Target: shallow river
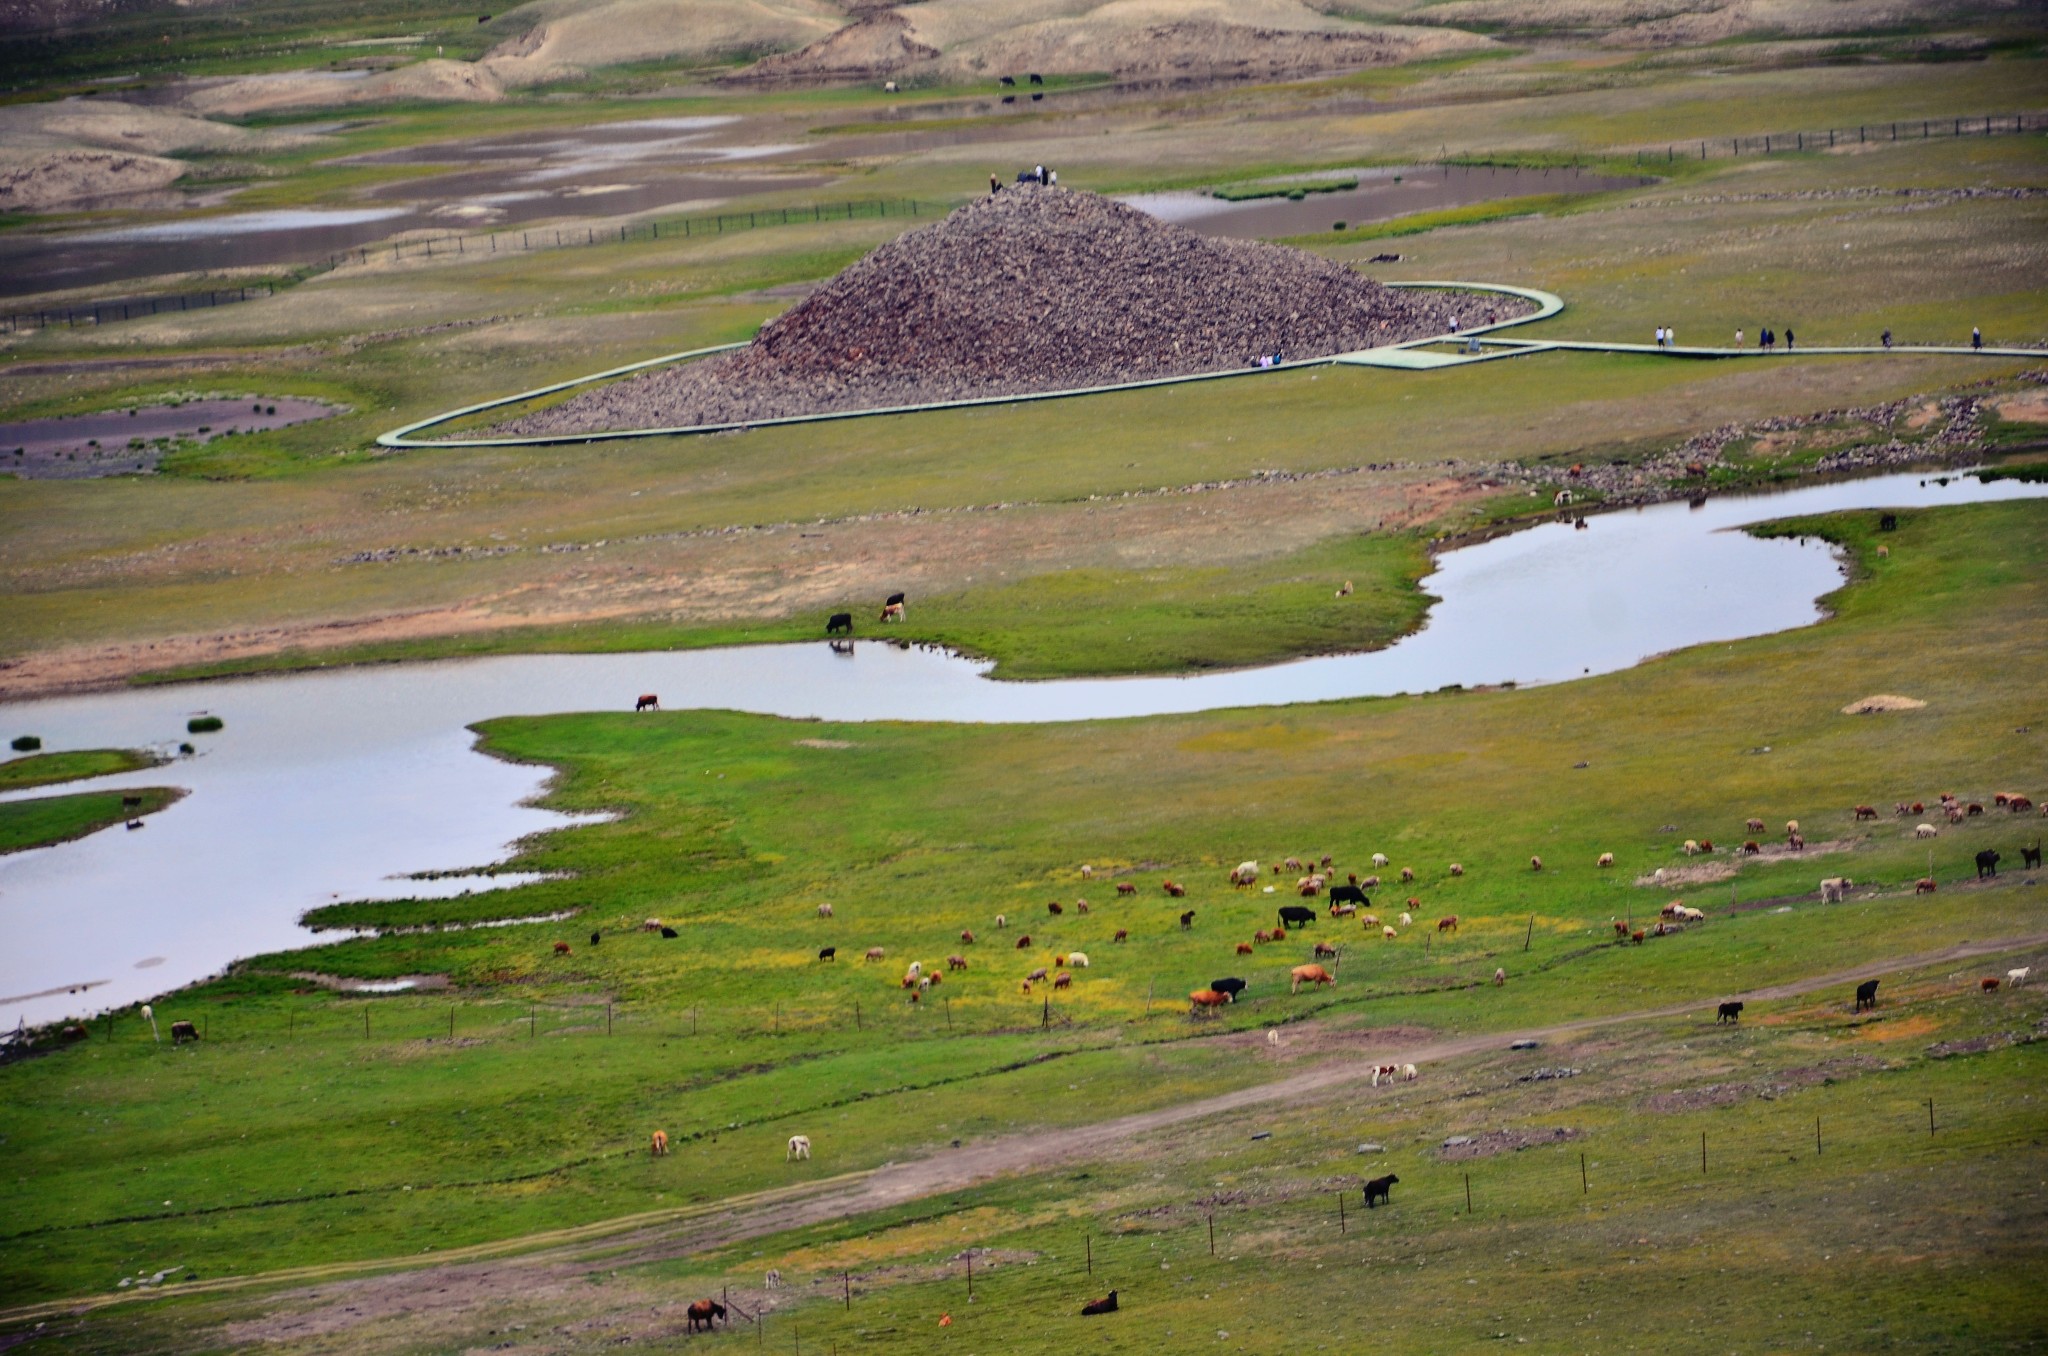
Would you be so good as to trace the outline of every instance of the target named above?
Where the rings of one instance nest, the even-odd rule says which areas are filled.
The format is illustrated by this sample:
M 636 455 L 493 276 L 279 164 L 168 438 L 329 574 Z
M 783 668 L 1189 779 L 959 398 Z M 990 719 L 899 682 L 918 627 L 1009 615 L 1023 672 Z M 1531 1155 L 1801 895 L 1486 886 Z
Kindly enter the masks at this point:
M 1789 515 L 1847 508 L 1908 507 L 2048 496 L 2048 486 L 1897 475 L 1597 515 L 1585 531 L 1554 523 L 1444 554 L 1424 587 L 1439 598 L 1425 628 L 1387 649 L 1193 677 L 998 683 L 984 679 L 985 666 L 930 651 L 862 643 L 846 658 L 821 643 L 688 652 L 491 658 L 228 681 L 33 702 L 0 707 L 0 734 L 38 733 L 50 749 L 176 744 L 190 714 L 206 709 L 226 719 L 223 733 L 194 737 L 199 756 L 87 786 L 177 784 L 192 793 L 133 832 L 116 829 L 48 849 L 0 857 L 0 1023 L 40 1022 L 129 1003 L 211 974 L 236 957 L 291 947 L 310 939 L 296 920 L 305 909 L 337 899 L 438 894 L 511 883 L 506 878 L 409 882 L 395 876 L 499 861 L 519 836 L 572 821 L 520 803 L 541 789 L 546 773 L 480 756 L 465 725 L 494 716 L 630 707 L 637 693 L 658 692 L 666 709 L 708 707 L 843 720 L 1053 721 L 1109 718 L 1433 690 L 1450 683 L 1553 682 L 1620 669 L 1676 647 L 1774 632 L 1815 621 L 1818 597 L 1840 584 L 1840 565 L 1823 543 L 1757 539 L 1728 528 Z

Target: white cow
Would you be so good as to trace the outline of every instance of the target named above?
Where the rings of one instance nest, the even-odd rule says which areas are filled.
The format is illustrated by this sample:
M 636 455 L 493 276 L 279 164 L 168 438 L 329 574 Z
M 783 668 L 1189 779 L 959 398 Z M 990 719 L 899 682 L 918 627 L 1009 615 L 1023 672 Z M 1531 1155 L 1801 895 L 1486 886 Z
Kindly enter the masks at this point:
M 810 1159 L 812 1144 L 808 1136 L 799 1134 L 790 1137 L 786 1155 L 786 1161 L 805 1161 Z
M 1240 864 L 1230 872 L 1229 879 L 1235 887 L 1244 888 L 1257 884 L 1261 875 L 1260 864 L 1254 861 L 1248 861 Z
M 1377 869 L 1385 869 L 1390 863 L 1390 859 L 1383 853 L 1375 852 L 1371 858 L 1372 865 Z
M 2008 987 L 2018 987 L 2024 984 L 2030 974 L 2031 967 L 2020 967 L 2008 970 L 2006 977 Z
M 1916 825 L 1914 832 L 1917 839 L 1928 839 L 1938 836 L 1938 831 L 1931 823 L 1923 823 Z
M 1067 954 L 1066 961 L 1067 966 L 1071 968 L 1088 968 L 1090 964 L 1089 957 L 1084 953 L 1075 952 Z
M 1853 882 L 1845 877 L 1823 878 L 1820 883 L 1821 898 L 1823 903 L 1840 903 L 1844 901 L 1846 890 L 1852 887 Z

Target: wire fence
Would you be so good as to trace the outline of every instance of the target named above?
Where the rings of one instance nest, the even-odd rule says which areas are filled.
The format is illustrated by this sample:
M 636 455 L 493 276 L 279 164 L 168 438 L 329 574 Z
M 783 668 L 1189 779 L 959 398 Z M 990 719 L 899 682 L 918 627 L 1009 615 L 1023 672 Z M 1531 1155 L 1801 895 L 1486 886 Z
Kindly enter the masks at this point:
M 1735 158 L 1744 155 L 1794 154 L 1846 146 L 1980 136 L 2009 135 L 2048 130 L 2048 114 L 2019 114 L 1922 119 L 1863 124 L 1854 127 L 1669 142 L 1661 158 L 1652 147 L 1635 150 L 1634 161 L 1640 166 L 1689 159 Z
M 1362 1172 L 1349 1184 L 1271 1191 L 1259 1200 L 1229 1190 L 1139 1209 L 1058 1240 L 1028 1233 L 968 1247 L 918 1269 L 921 1283 L 905 1286 L 902 1266 L 870 1274 L 846 1269 L 770 1278 L 738 1305 L 729 1285 L 718 1291 L 737 1325 L 762 1347 L 821 1354 L 903 1340 L 902 1323 L 959 1325 L 967 1338 L 976 1324 L 1076 1315 L 1082 1304 L 1117 1290 L 1120 1307 L 1157 1307 L 1182 1290 L 1265 1275 L 1276 1262 L 1299 1264 L 1306 1255 L 1369 1264 L 1384 1246 L 1431 1241 L 1452 1220 L 1516 1227 L 1623 1208 L 1696 1210 L 1709 1204 L 1731 1210 L 1812 1188 L 1821 1167 L 1829 1187 L 1868 1173 L 1920 1175 L 1942 1167 L 1991 1164 L 2003 1155 L 2034 1153 L 2040 1136 L 1998 1107 L 1898 1097 L 1877 1105 L 1787 1107 L 1741 1128 L 1697 1129 L 1697 1122 L 1675 1121 L 1666 1132 L 1619 1143 L 1589 1137 L 1544 1149 L 1464 1161 L 1399 1154 L 1397 1178 L 1367 1206 Z M 1640 1240 L 1647 1252 L 1684 1254 L 1702 1246 L 1700 1219 L 1690 1213 L 1683 1236 Z
M 274 295 L 278 288 L 275 284 L 263 283 L 196 292 L 124 298 L 72 305 L 67 307 L 55 306 L 0 315 L 0 333 L 23 333 L 42 329 L 99 325 L 158 315 L 204 310 Z

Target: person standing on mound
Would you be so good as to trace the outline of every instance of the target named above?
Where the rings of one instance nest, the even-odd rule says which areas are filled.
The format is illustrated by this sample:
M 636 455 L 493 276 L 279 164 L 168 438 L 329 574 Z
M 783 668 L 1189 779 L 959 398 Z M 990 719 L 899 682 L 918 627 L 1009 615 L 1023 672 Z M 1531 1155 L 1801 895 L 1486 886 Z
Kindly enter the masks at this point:
M 1744 345 L 1744 331 L 1739 327 L 1735 333 L 1734 347 L 1738 350 L 1742 349 Z
M 1785 333 L 1786 347 L 1788 352 L 1793 350 L 1795 346 L 1795 337 L 1793 332 L 1788 328 Z

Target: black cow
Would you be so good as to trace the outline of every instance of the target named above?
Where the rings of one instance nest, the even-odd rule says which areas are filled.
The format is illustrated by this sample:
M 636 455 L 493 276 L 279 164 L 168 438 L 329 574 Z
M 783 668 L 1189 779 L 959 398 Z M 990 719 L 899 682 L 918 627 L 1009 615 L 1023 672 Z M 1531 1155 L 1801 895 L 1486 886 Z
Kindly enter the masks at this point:
M 1859 984 L 1855 992 L 1855 1012 L 1867 1009 L 1874 1011 L 1876 995 L 1880 980 L 1873 979 Z
M 1895 513 L 1886 512 L 1882 515 L 1879 521 L 1879 530 L 1887 532 L 1894 531 L 1897 526 L 1897 517 Z
M 590 936 L 590 945 L 594 947 L 599 945 L 601 941 L 601 931 L 594 931 Z
M 1361 887 L 1347 884 L 1332 887 L 1329 891 L 1328 898 L 1331 905 L 1335 905 L 1348 902 L 1363 908 L 1370 907 L 1370 899 L 1364 893 Z
M 676 939 L 679 935 L 674 927 L 664 926 L 660 930 L 660 935 L 665 939 Z
M 1014 88 L 1016 83 L 1014 77 L 1006 75 L 999 77 L 999 86 L 1006 88 Z
M 196 1042 L 201 1038 L 194 1024 L 189 1021 L 173 1021 L 171 1028 L 174 1046 L 183 1043 L 188 1040 Z
M 817 957 L 819 961 L 831 961 L 835 959 L 836 955 L 836 946 L 827 946 L 820 949 Z
M 1364 1183 L 1365 1201 L 1369 1209 L 1374 1208 L 1377 1201 L 1385 1201 L 1390 1204 L 1390 1190 L 1392 1185 L 1398 1182 L 1398 1175 L 1389 1174 L 1382 1177 L 1371 1179 Z
M 1717 1024 L 1726 1023 L 1739 1023 L 1740 1015 L 1746 1005 L 1738 1000 L 1719 1004 L 1717 1016 Z
M 1975 854 L 1975 861 L 1978 879 L 1996 876 L 1996 866 L 2002 856 L 1995 850 L 1986 849 Z
M 2039 845 L 2022 848 L 2023 869 L 2039 868 L 2042 864 L 2042 851 Z
M 1284 928 L 1290 928 L 1296 925 L 1306 925 L 1316 921 L 1317 915 L 1313 908 L 1295 905 L 1290 905 L 1279 908 L 1278 915 Z
M 1233 1000 L 1247 988 L 1247 981 L 1237 977 L 1227 977 L 1210 981 L 1208 987 L 1215 992 L 1229 994 Z
M 853 628 L 853 618 L 851 612 L 840 612 L 831 615 L 828 620 L 826 631 L 828 635 L 840 633 L 851 635 Z
M 1081 1315 L 1090 1316 L 1118 1311 L 1118 1291 L 1112 1290 L 1107 1296 L 1087 1302 L 1082 1308 Z
M 1028 84 L 1034 86 L 1042 86 L 1044 82 L 1042 75 L 1038 73 L 1032 73 L 1028 75 Z

